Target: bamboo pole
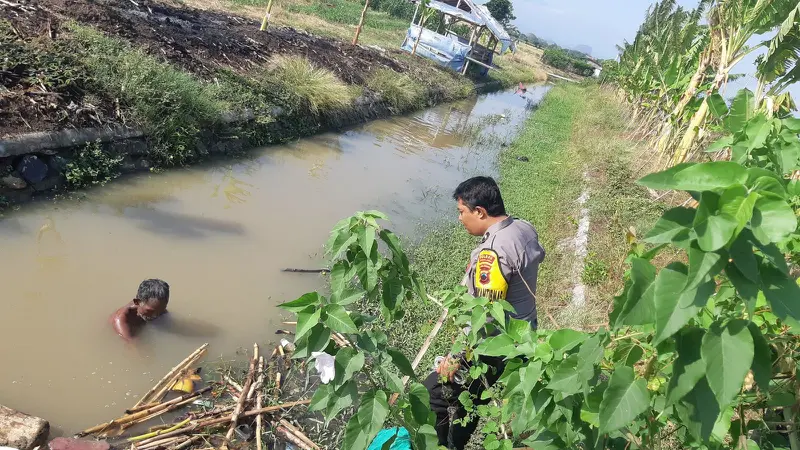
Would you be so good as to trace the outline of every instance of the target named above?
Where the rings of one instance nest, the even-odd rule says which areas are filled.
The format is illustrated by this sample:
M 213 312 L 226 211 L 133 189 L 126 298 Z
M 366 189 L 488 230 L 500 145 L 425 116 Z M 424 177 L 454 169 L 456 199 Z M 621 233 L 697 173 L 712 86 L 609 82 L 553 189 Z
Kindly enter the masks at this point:
M 448 315 L 448 309 L 445 308 L 440 317 L 429 334 L 412 362 L 412 369 L 416 369 L 430 346 L 433 340 L 440 330 Z M 393 405 L 396 401 L 400 393 L 394 393 L 390 399 L 388 404 Z M 403 386 L 404 388 L 410 379 L 410 376 L 405 376 L 402 381 Z
M 153 437 L 162 435 L 178 429 L 188 424 L 190 420 L 187 419 L 175 425 L 165 429 L 155 431 L 142 435 L 134 437 L 128 438 L 126 442 L 135 442 L 144 440 Z
M 414 43 L 412 50 L 411 55 L 415 55 L 420 41 L 421 40 L 426 20 L 427 7 L 422 6 L 422 11 L 420 17 L 420 30 L 418 34 L 417 38 Z M 421 3 L 424 0 L 420 0 Z
M 184 428 L 167 433 L 156 438 L 145 440 L 139 443 L 138 448 L 145 446 L 157 440 L 164 439 L 171 437 L 178 436 L 208 427 L 215 426 L 226 423 L 230 421 L 230 415 L 225 417 L 215 418 L 193 423 L 188 425 Z M 308 405 L 311 400 L 303 400 L 299 401 L 291 402 L 261 408 L 248 411 L 240 415 L 240 418 L 256 416 L 260 414 L 267 414 L 301 405 Z
M 146 403 L 151 403 L 154 401 L 151 398 L 164 384 L 170 381 L 195 362 L 200 358 L 207 348 L 209 344 L 205 343 L 172 369 L 136 403 L 132 409 L 134 409 Z M 167 384 L 170 388 L 175 382 Z
M 265 14 L 261 24 L 260 31 L 266 31 L 269 25 L 269 21 L 271 17 L 271 10 L 273 2 L 273 0 L 269 0 L 267 6 Z
M 151 408 L 156 406 L 160 404 L 162 402 L 153 402 L 151 403 L 143 404 L 143 405 L 125 410 L 126 415 L 127 414 L 134 414 L 143 410 Z
M 370 1 L 371 0 L 365 0 L 364 8 L 363 8 L 358 25 L 357 26 L 354 38 L 351 45 L 357 45 L 358 41 L 362 28 Z
M 299 429 L 293 425 L 285 419 L 280 419 L 279 423 L 290 431 L 296 436 L 306 443 L 310 447 L 314 450 L 320 450 L 320 447 L 315 443 L 306 435 Z
M 230 425 L 227 433 L 226 434 L 226 440 L 230 441 L 233 437 L 234 432 L 248 394 L 251 384 L 252 384 L 255 370 L 256 360 L 251 358 L 249 370 L 242 388 L 242 392 L 237 403 L 236 407 L 230 417 Z
M 177 444 L 182 444 L 191 439 L 186 436 L 177 436 L 154 441 L 147 445 L 135 447 L 139 450 L 149 450 L 157 448 L 165 448 L 172 445 Z
M 256 399 L 256 409 L 262 408 L 263 404 L 263 390 L 262 388 L 264 380 L 264 359 L 263 356 L 259 358 L 258 368 L 259 374 L 259 380 L 257 384 L 259 384 Z M 262 440 L 263 426 L 263 415 L 259 413 L 256 417 L 256 450 L 262 450 L 263 448 Z
M 294 435 L 291 431 L 281 425 L 276 428 L 276 433 L 282 438 L 288 441 L 303 450 L 314 450 L 298 436 Z
M 203 439 L 203 436 L 193 436 L 185 442 L 175 447 L 175 450 L 181 450 L 190 446 L 197 442 L 198 442 Z
M 169 401 L 131 415 L 124 416 L 106 423 L 94 426 L 75 435 L 79 438 L 89 434 L 93 434 L 104 431 L 111 427 L 123 425 L 133 422 L 157 412 L 161 413 L 168 412 L 187 400 L 197 397 L 211 390 L 211 387 L 205 387 L 199 391 L 181 396 Z

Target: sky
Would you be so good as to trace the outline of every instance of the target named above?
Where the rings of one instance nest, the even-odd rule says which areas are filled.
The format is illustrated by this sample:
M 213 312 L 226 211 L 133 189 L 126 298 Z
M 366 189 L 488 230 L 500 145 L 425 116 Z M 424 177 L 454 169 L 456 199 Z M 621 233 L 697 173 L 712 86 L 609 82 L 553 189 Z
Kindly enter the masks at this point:
M 513 0 L 514 15 L 518 18 L 513 22 L 520 31 L 527 33 L 531 32 L 542 38 L 554 41 L 563 47 L 570 48 L 580 45 L 589 45 L 592 49 L 592 56 L 599 58 L 614 58 L 617 53 L 615 45 L 621 44 L 625 39 L 632 40 L 645 15 L 647 9 L 651 2 L 647 0 Z M 678 3 L 688 8 L 693 8 L 698 2 L 694 0 L 679 0 Z
M 614 59 L 617 55 L 616 45 L 620 45 L 625 40 L 632 41 L 652 1 L 648 0 L 511 0 L 514 7 L 514 15 L 518 18 L 513 22 L 522 33 L 533 33 L 541 38 L 553 41 L 564 48 L 573 48 L 579 45 L 587 45 L 592 48 L 592 57 L 604 59 Z M 729 84 L 722 96 L 728 98 L 733 97 L 738 90 L 745 87 L 754 90 L 757 84 L 753 76 L 748 76 Z M 763 50 L 750 54 L 734 68 L 733 73 L 753 74 L 755 59 Z M 698 0 L 677 0 L 678 4 L 692 10 L 698 4 Z M 800 83 L 788 89 L 796 101 L 800 101 Z M 760 39 L 752 39 L 751 44 L 757 44 Z

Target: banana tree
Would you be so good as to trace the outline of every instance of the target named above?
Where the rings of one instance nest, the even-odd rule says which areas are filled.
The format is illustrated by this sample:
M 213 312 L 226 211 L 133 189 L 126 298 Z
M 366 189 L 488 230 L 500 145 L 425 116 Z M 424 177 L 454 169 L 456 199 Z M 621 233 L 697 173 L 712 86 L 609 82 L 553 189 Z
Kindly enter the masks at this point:
M 760 46 L 751 47 L 746 44 L 753 36 L 767 32 L 783 22 L 786 18 L 785 12 L 789 10 L 788 6 L 797 3 L 790 0 L 739 0 L 735 1 L 719 1 L 709 11 L 708 19 L 711 35 L 711 53 L 715 71 L 714 78 L 701 103 L 689 122 L 688 127 L 673 155 L 672 164 L 684 162 L 709 114 L 709 97 L 720 90 L 727 83 L 731 70 L 746 56 Z

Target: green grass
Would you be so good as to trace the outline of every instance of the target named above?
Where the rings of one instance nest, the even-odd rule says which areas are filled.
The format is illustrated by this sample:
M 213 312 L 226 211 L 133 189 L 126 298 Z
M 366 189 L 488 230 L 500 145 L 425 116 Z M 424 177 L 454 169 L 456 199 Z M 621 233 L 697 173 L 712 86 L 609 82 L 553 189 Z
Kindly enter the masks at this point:
M 271 59 L 268 69 L 271 81 L 281 86 L 287 91 L 303 101 L 308 107 L 312 113 L 316 114 L 322 111 L 340 109 L 350 105 L 357 95 L 358 91 L 349 86 L 339 79 L 329 70 L 317 67 L 304 57 L 278 55 Z
M 391 106 L 400 111 L 408 110 L 425 104 L 424 94 L 426 90 L 418 83 L 406 74 L 401 74 L 387 68 L 381 68 L 374 72 L 367 81 L 367 86 L 373 91 L 381 94 L 383 100 L 387 101 Z
M 286 6 L 289 11 L 302 13 L 317 16 L 329 22 L 354 26 L 358 24 L 363 8 L 362 3 L 345 0 L 327 0 L 323 1 L 314 1 L 310 3 L 292 3 Z M 393 17 L 387 13 L 373 10 L 367 13 L 364 24 L 365 27 L 381 30 L 402 30 L 408 28 L 408 20 Z
M 153 154 L 159 165 L 167 166 L 184 164 L 192 159 L 197 136 L 204 128 L 215 126 L 224 111 L 230 109 L 230 105 L 216 97 L 208 84 L 168 64 L 163 63 L 117 39 L 107 37 L 95 29 L 72 24 L 70 40 L 78 46 L 83 65 L 88 69 L 92 81 L 100 92 L 120 100 L 121 104 L 132 112 L 134 121 L 142 125 L 156 144 Z

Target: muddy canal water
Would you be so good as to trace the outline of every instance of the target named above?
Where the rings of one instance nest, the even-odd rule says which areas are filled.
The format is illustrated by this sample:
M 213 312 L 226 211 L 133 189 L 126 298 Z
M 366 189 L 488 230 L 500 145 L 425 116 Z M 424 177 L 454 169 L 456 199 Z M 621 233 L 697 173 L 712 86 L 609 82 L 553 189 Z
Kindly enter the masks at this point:
M 420 236 L 420 225 L 457 216 L 449 195 L 460 180 L 476 174 L 494 174 L 499 141 L 508 141 L 547 88 L 542 86 L 529 89 L 525 98 L 506 91 L 434 108 L 410 116 L 377 121 L 339 133 L 325 134 L 284 145 L 254 151 L 244 160 L 214 162 L 201 167 L 126 178 L 89 192 L 79 199 L 34 202 L 0 219 L 0 367 L 0 403 L 52 421 L 55 435 L 68 434 L 118 416 L 168 370 L 205 341 L 211 344 L 207 360 L 234 360 L 238 349 L 276 340 L 275 331 L 288 316 L 274 305 L 325 286 L 321 276 L 282 273 L 282 267 L 313 268 L 323 265 L 322 246 L 336 221 L 358 210 L 377 209 L 390 215 L 393 229 L 413 241 Z M 107 316 L 133 298 L 139 283 L 145 278 L 162 278 L 171 285 L 170 313 L 147 326 L 135 344 L 126 344 L 111 331 Z M 481 138 L 474 138 L 478 126 Z

